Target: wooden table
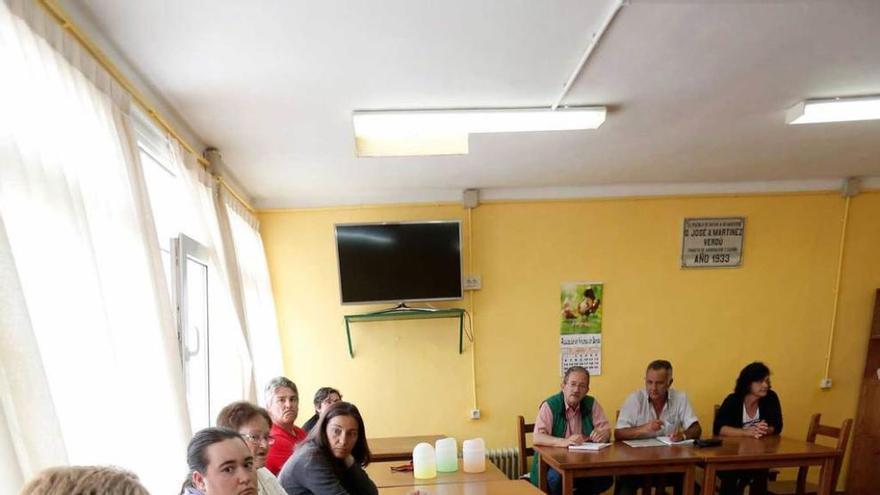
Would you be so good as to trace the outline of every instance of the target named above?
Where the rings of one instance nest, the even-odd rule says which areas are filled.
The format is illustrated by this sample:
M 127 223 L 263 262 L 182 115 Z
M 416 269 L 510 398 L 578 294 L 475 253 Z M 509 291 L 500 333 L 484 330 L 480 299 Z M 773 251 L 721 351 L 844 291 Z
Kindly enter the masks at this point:
M 543 492 L 548 492 L 547 483 L 548 468 L 552 468 L 561 474 L 562 482 L 562 495 L 572 495 L 574 479 L 578 477 L 618 475 L 631 475 L 677 473 L 683 474 L 683 495 L 692 495 L 697 463 L 701 460 L 700 451 L 689 445 L 680 446 L 647 447 L 639 448 L 631 447 L 621 442 L 617 442 L 606 448 L 596 452 L 571 452 L 567 448 L 536 446 L 535 450 L 540 456 L 540 487 Z
M 487 459 L 486 464 L 486 470 L 482 473 L 466 473 L 461 470 L 461 460 L 459 460 L 459 470 L 451 473 L 438 473 L 437 477 L 430 479 L 415 479 L 412 472 L 394 472 L 389 469 L 393 466 L 398 466 L 405 463 L 398 461 L 370 462 L 365 471 L 378 488 L 395 487 L 409 487 L 427 485 L 455 484 L 468 483 L 480 483 L 500 481 L 509 481 L 506 475 Z
M 406 495 L 416 489 L 429 495 L 544 495 L 528 481 L 518 480 L 506 480 L 500 481 L 477 483 L 456 483 L 432 485 L 421 485 L 379 488 L 379 495 Z
M 434 445 L 436 441 L 446 437 L 445 435 L 428 435 L 426 436 L 386 437 L 382 438 L 368 438 L 368 444 L 374 461 L 411 461 L 413 448 L 419 443 L 425 442 Z
M 832 495 L 831 481 L 834 465 L 840 453 L 832 448 L 803 441 L 773 436 L 761 439 L 747 438 L 724 438 L 721 446 L 697 450 L 703 458 L 701 464 L 704 468 L 703 486 L 714 486 L 716 472 L 723 471 L 753 469 L 764 469 L 782 467 L 821 466 L 819 489 L 819 495 Z

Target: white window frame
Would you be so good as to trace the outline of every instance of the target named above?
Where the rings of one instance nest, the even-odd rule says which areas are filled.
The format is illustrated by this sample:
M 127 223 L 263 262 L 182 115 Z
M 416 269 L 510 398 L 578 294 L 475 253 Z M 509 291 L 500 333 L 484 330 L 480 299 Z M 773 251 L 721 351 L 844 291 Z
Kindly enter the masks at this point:
M 211 424 L 214 411 L 211 410 L 210 371 L 210 317 L 206 318 L 208 327 L 204 329 L 204 342 L 197 332 L 195 342 L 190 342 L 187 326 L 192 309 L 187 294 L 187 285 L 191 276 L 187 268 L 187 261 L 192 260 L 204 266 L 207 279 L 205 280 L 206 292 L 206 304 L 210 304 L 210 288 L 211 266 L 209 262 L 210 252 L 208 248 L 197 241 L 181 233 L 176 239 L 172 239 L 172 262 L 174 282 L 174 305 L 176 312 L 176 320 L 181 361 L 187 393 L 187 399 L 189 403 L 189 391 L 190 377 L 193 370 L 189 363 L 192 357 L 204 352 L 205 358 L 204 372 L 205 394 L 204 398 L 207 409 L 203 418 L 196 418 L 202 411 L 196 411 L 188 404 L 193 425 L 201 425 L 205 427 Z M 209 307 L 202 308 L 208 314 Z

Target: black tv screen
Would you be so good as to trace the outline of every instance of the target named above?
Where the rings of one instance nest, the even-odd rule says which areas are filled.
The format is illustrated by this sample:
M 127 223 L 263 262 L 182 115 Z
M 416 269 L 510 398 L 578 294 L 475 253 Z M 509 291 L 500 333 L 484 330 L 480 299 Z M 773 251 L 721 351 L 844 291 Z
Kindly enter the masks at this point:
M 435 222 L 366 224 L 336 224 L 336 238 L 342 303 L 395 302 L 426 300 L 457 299 L 462 298 L 461 279 L 461 252 L 460 221 L 439 221 Z

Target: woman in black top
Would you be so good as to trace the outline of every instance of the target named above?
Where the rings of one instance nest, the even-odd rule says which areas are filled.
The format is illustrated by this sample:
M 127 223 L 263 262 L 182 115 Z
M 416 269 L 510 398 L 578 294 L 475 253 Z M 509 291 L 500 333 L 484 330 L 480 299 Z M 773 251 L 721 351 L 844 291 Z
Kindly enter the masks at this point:
M 327 407 L 303 444 L 297 448 L 293 456 L 287 461 L 279 474 L 279 480 L 289 495 L 378 495 L 378 490 L 363 468 L 369 463 L 370 457 L 363 420 L 355 405 L 345 402 L 338 402 Z
M 771 389 L 769 368 L 761 362 L 754 362 L 745 367 L 740 373 L 733 393 L 727 396 L 720 407 L 713 426 L 714 435 L 729 436 L 741 436 L 759 438 L 769 435 L 777 435 L 781 433 L 783 426 L 781 407 L 778 397 L 775 392 Z
M 778 397 L 771 388 L 769 367 L 760 362 L 753 362 L 742 369 L 736 382 L 734 392 L 726 397 L 718 411 L 713 426 L 713 433 L 719 436 L 760 438 L 781 433 L 783 426 L 781 407 Z M 747 485 L 755 486 L 761 492 L 760 487 L 766 487 L 768 470 L 748 470 L 719 473 L 721 484 L 720 495 L 741 494 Z

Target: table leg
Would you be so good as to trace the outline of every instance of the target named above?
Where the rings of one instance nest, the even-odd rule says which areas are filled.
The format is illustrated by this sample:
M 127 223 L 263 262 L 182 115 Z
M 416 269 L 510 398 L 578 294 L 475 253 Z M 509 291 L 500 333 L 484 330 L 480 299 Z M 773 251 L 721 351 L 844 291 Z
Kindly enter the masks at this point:
M 563 469 L 561 472 L 562 480 L 562 495 L 573 495 L 573 486 L 574 478 L 571 472 Z
M 704 475 L 702 487 L 702 494 L 709 495 L 715 493 L 715 477 L 716 473 L 715 468 L 711 463 L 707 463 L 704 467 Z
M 539 456 L 539 487 L 541 491 L 545 493 L 549 493 L 549 489 L 547 480 L 548 476 L 549 465 Z M 534 455 L 538 455 L 537 453 Z
M 827 457 L 821 467 L 818 491 L 818 495 L 831 495 L 835 487 L 831 486 L 834 468 L 836 461 L 836 457 Z
M 682 495 L 693 495 L 694 490 L 695 474 L 695 470 L 696 468 L 694 464 L 689 464 L 684 473 L 682 484 Z
M 749 494 L 760 495 L 766 495 L 768 486 L 768 476 L 759 476 L 752 485 L 749 489 Z

